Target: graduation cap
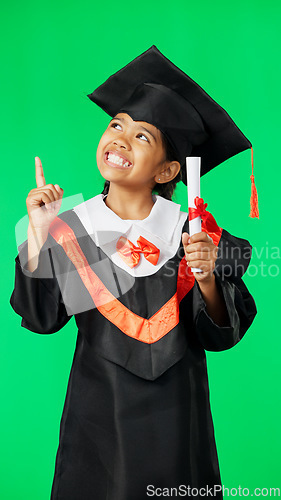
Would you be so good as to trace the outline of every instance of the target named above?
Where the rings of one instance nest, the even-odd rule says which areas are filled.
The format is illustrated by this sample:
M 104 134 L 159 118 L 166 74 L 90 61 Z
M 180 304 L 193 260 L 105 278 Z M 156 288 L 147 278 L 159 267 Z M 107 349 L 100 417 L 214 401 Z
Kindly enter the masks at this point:
M 251 217 L 258 217 L 257 193 L 254 182 L 253 167 L 253 149 L 251 143 L 237 126 L 225 110 L 216 102 L 193 80 L 159 51 L 156 46 L 152 46 L 110 77 L 87 97 L 112 117 L 119 113 L 127 113 L 135 121 L 144 121 L 157 127 L 167 138 L 174 150 L 181 165 L 183 183 L 187 184 L 186 175 L 185 160 L 187 156 L 201 156 L 201 176 L 231 157 L 251 147 L 252 157 L 252 171 Z

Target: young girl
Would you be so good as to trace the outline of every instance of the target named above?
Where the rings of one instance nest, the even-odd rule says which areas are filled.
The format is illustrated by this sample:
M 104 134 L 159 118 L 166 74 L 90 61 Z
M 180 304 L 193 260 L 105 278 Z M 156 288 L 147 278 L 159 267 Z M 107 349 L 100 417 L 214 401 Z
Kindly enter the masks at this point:
M 183 78 L 188 87 L 190 79 L 169 61 L 153 46 L 108 80 L 89 97 L 114 116 L 101 138 L 97 151 L 97 167 L 106 181 L 104 192 L 57 216 L 64 191 L 56 184 L 46 184 L 40 159 L 36 157 L 36 188 L 31 190 L 26 200 L 29 217 L 28 239 L 20 246 L 16 261 L 16 281 L 10 304 L 22 318 L 22 326 L 34 332 L 48 334 L 59 330 L 74 316 L 79 331 L 60 428 L 60 436 L 51 500 L 143 500 L 151 496 L 223 497 L 210 405 L 205 350 L 221 351 L 230 348 L 241 339 L 251 324 L 256 313 L 255 303 L 241 278 L 250 261 L 250 244 L 218 227 L 211 233 L 203 224 L 203 231 L 189 238 L 188 217 L 171 199 L 176 184 L 183 176 L 184 157 L 201 152 L 203 173 L 228 157 L 245 149 L 245 138 L 236 126 L 229 149 L 225 145 L 225 129 L 234 123 L 225 112 L 221 123 L 222 151 L 216 151 L 220 144 L 208 120 L 218 121 L 221 108 L 199 87 L 202 96 L 200 116 L 197 84 L 191 80 L 197 108 L 190 101 L 183 107 L 183 96 L 178 93 Z M 200 117 L 211 102 L 218 112 L 205 120 Z M 203 272 L 191 273 L 190 267 L 200 268 Z

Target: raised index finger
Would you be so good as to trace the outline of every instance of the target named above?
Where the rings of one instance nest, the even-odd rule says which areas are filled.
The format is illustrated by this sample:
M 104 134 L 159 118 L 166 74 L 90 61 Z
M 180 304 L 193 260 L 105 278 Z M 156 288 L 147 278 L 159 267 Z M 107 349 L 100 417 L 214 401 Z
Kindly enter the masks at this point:
M 45 185 L 46 185 L 43 169 L 41 161 L 39 157 L 35 157 L 35 174 L 37 187 L 41 187 Z

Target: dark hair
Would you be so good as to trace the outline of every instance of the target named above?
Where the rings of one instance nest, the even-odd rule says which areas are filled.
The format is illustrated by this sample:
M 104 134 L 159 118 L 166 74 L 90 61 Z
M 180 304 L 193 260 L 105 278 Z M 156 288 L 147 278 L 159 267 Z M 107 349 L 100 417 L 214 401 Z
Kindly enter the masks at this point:
M 156 183 L 152 191 L 153 194 L 156 193 L 160 196 L 169 200 L 172 201 L 172 196 L 174 192 L 177 183 L 182 180 L 181 168 L 176 177 L 170 181 L 166 183 Z M 166 152 L 166 161 L 180 161 L 172 146 L 164 134 L 160 131 L 161 136 L 163 145 Z M 104 195 L 108 194 L 110 182 L 106 180 L 104 186 L 102 193 Z

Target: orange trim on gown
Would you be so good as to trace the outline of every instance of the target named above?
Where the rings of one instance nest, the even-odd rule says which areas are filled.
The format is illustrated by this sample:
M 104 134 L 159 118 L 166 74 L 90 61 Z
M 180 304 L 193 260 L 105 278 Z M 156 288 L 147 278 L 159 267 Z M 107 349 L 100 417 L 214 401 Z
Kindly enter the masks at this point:
M 159 340 L 175 327 L 179 322 L 179 303 L 194 285 L 195 278 L 190 270 L 187 266 L 185 257 L 181 261 L 179 267 L 177 286 L 177 291 L 151 318 L 146 319 L 134 313 L 124 305 L 109 291 L 91 268 L 78 242 L 74 232 L 62 219 L 56 217 L 50 227 L 49 232 L 58 244 L 62 246 L 66 254 L 74 265 L 80 277 L 91 296 L 97 308 L 102 315 L 121 330 L 125 334 L 142 342 L 150 344 Z M 216 236 L 214 243 L 218 245 L 221 233 Z M 209 236 L 213 236 L 212 232 Z

